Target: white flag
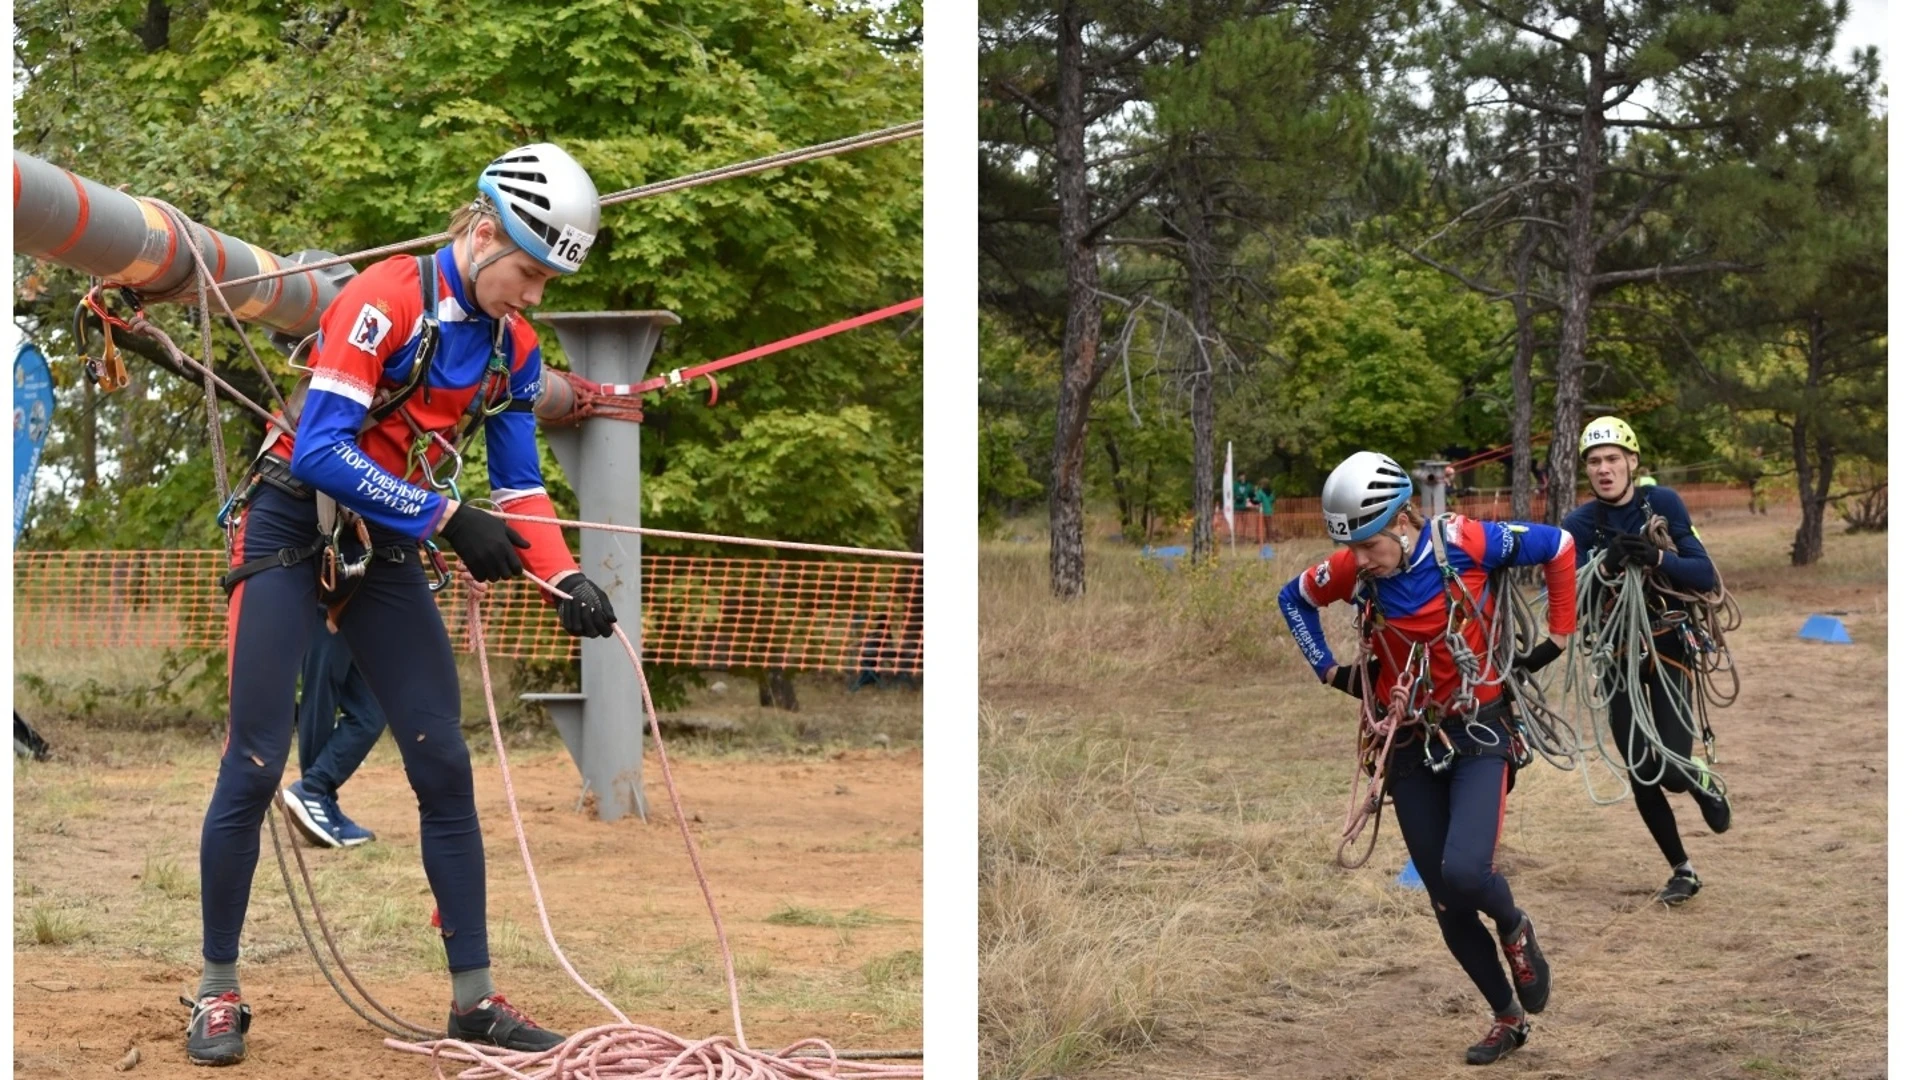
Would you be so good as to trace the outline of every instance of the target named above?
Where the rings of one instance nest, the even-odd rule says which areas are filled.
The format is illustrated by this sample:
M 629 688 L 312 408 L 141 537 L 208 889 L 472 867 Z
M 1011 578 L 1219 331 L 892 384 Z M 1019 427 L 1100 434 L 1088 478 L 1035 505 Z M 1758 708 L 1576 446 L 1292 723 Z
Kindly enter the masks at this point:
M 1234 537 L 1235 528 L 1234 513 L 1236 500 L 1234 496 L 1233 481 L 1234 472 L 1233 467 L 1232 444 L 1229 440 L 1226 448 L 1225 461 L 1222 478 L 1222 496 L 1225 518 L 1231 541 Z

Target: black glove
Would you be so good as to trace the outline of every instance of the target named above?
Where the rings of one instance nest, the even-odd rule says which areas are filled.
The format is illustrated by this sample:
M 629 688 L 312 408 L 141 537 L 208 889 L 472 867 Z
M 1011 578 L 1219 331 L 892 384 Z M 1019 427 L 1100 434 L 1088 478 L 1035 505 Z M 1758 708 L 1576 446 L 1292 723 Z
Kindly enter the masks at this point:
M 460 502 L 454 512 L 440 531 L 457 554 L 466 571 L 478 582 L 505 580 L 519 575 L 524 567 L 514 548 L 528 549 L 531 543 L 500 519 Z
M 1661 557 L 1660 549 L 1650 540 L 1638 534 L 1622 533 L 1614 536 L 1610 542 L 1604 564 L 1609 573 L 1618 573 L 1625 564 L 1632 563 L 1648 568 L 1658 567 Z
M 1380 670 L 1380 661 L 1375 658 L 1370 660 L 1366 666 L 1364 675 L 1358 674 L 1360 665 L 1342 665 L 1336 668 L 1327 680 L 1327 684 L 1357 698 L 1364 699 L 1364 683 L 1376 681 Z
M 1547 638 L 1539 643 L 1526 653 L 1515 658 L 1516 666 L 1530 673 L 1538 672 L 1564 653 L 1562 646 Z
M 571 635 L 577 637 L 611 637 L 616 619 L 612 604 L 604 591 L 582 573 L 574 572 L 561 579 L 556 587 L 569 595 L 570 599 L 557 601 L 558 616 L 564 629 Z

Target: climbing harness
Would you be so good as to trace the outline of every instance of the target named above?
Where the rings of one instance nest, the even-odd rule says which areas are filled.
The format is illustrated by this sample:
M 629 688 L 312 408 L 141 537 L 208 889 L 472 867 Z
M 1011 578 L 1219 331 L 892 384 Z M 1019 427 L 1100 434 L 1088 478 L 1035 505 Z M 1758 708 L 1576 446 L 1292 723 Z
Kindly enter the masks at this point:
M 1507 568 L 1489 569 L 1482 595 L 1477 597 L 1447 557 L 1445 536 L 1458 515 L 1440 514 L 1427 522 L 1429 546 L 1441 575 L 1446 609 L 1442 630 L 1430 640 L 1416 640 L 1386 620 L 1371 581 L 1361 586 L 1355 623 L 1360 639 L 1358 666 L 1376 655 L 1374 635 L 1389 634 L 1406 650 L 1407 664 L 1397 677 L 1384 708 L 1375 702 L 1373 679 L 1362 677 L 1356 774 L 1335 861 L 1353 870 L 1367 863 L 1377 837 L 1391 755 L 1418 742 L 1422 763 L 1435 774 L 1444 773 L 1462 756 L 1502 752 L 1513 765 L 1507 781 L 1539 755 L 1562 769 L 1570 769 L 1579 744 L 1568 724 L 1544 704 L 1544 693 L 1515 659 L 1544 639 L 1532 609 L 1521 598 Z M 1458 686 L 1444 701 L 1436 698 L 1432 667 L 1435 649 L 1444 649 L 1457 674 Z M 1368 818 L 1373 818 L 1372 837 L 1356 859 L 1348 854 L 1365 832 Z M 1500 702 L 1483 703 L 1476 689 L 1491 685 L 1501 687 Z M 1484 657 L 1473 648 L 1470 626 L 1484 644 Z M 1445 728 L 1457 723 L 1465 739 L 1456 739 Z
M 316 502 L 317 538 L 305 546 L 283 548 L 271 554 L 235 565 L 220 581 L 228 596 L 247 578 L 270 569 L 297 565 L 318 555 L 317 579 L 322 603 L 328 608 L 328 628 L 337 629 L 338 617 L 374 559 L 402 563 L 415 552 L 400 545 L 374 547 L 364 519 L 339 507 L 335 500 L 294 477 L 290 463 L 271 451 L 285 431 L 296 431 L 312 373 L 303 376 L 283 408 L 285 427 L 270 427 L 244 482 L 223 506 L 218 519 L 227 536 L 231 558 L 237 519 L 263 482 L 300 500 Z M 427 483 L 455 497 L 462 454 L 441 435 L 424 431 L 402 407 L 425 386 L 439 343 L 439 323 L 436 317 L 438 278 L 433 256 L 416 258 L 421 290 L 422 317 L 408 374 L 399 386 L 386 390 L 371 404 L 359 430 L 364 433 L 398 411 L 416 435 L 409 473 L 401 479 L 410 481 L 416 468 Z M 485 402 L 510 369 L 499 353 L 506 322 L 502 319 L 480 394 L 476 394 L 464 437 L 469 439 L 481 420 L 500 411 Z M 452 457 L 453 467 L 444 478 L 436 474 L 428 449 L 436 443 Z M 441 590 L 452 577 L 435 548 L 430 554 L 436 573 L 433 591 Z M 345 539 L 357 541 L 357 556 L 347 557 Z M 295 359 L 315 340 L 311 336 L 293 350 Z

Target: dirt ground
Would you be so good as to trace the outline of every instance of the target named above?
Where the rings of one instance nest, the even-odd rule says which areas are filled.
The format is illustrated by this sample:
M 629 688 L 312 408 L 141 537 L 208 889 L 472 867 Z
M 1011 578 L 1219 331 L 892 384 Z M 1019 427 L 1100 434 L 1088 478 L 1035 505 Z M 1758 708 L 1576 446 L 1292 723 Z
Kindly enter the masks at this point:
M 1196 687 L 1115 686 L 1089 694 L 1041 685 L 992 687 L 994 704 L 1051 724 L 1128 723 L 1151 729 L 1153 749 L 1206 781 L 1176 804 L 1153 808 L 1137 848 L 1113 853 L 1116 866 L 1151 865 L 1159 881 L 1200 880 L 1199 864 L 1231 856 L 1257 863 L 1274 911 L 1288 911 L 1296 878 L 1314 882 L 1316 907 L 1339 915 L 1319 925 L 1285 925 L 1263 914 L 1259 895 L 1230 919 L 1241 939 L 1260 948 L 1265 987 L 1225 992 L 1203 1013 L 1160 1024 L 1146 1044 L 1075 1074 L 1104 1078 L 1279 1076 L 1300 1079 L 1499 1076 L 1542 1080 L 1742 1077 L 1867 1079 L 1887 1076 L 1887 630 L 1884 538 L 1834 538 L 1853 569 L 1790 572 L 1783 557 L 1792 522 L 1736 516 L 1710 525 L 1709 546 L 1748 553 L 1725 572 L 1747 615 L 1732 641 L 1743 681 L 1737 704 L 1712 716 L 1733 807 L 1732 831 L 1713 836 L 1688 798 L 1670 800 L 1705 888 L 1692 903 L 1670 910 L 1651 902 L 1668 869 L 1630 802 L 1594 806 L 1577 776 L 1537 763 L 1522 774 L 1511 798 L 1498 863 L 1535 923 L 1554 971 L 1554 993 L 1527 1046 L 1489 1071 L 1464 1066 L 1461 1052 L 1486 1030 L 1486 1007 L 1444 947 L 1423 895 L 1393 883 L 1407 859 L 1390 813 L 1365 869 L 1301 874 L 1281 862 L 1330 853 L 1346 797 L 1345 774 L 1303 772 L 1302 760 L 1351 761 L 1350 719 L 1302 719 L 1287 703 L 1307 676 L 1296 655 L 1271 674 Z M 1813 612 L 1841 613 L 1854 645 L 1799 642 L 1795 632 Z M 1189 835 L 1228 835 L 1219 856 L 1178 840 L 1182 820 Z M 1269 856 L 1277 837 L 1291 850 Z
M 916 746 L 837 748 L 831 741 L 796 752 L 708 753 L 674 760 L 674 771 L 740 971 L 746 1032 L 757 1048 L 817 1035 L 846 1050 L 920 1046 L 921 754 Z M 84 736 L 68 731 L 61 759 L 16 770 L 14 1017 L 15 1072 L 37 1076 L 103 1076 L 137 1048 L 133 1077 L 195 1077 L 183 1050 L 186 1009 L 175 1001 L 198 977 L 198 832 L 219 745 L 172 735 Z M 560 944 L 578 970 L 638 1021 L 691 1037 L 732 1031 L 714 935 L 652 755 L 646 768 L 651 820 L 603 824 L 578 811 L 579 776 L 563 748 L 548 736 L 512 753 L 513 779 L 543 894 Z M 379 840 L 351 851 L 307 851 L 330 919 L 344 930 L 348 960 L 381 1001 L 414 1023 L 443 1024 L 448 993 L 419 861 L 414 800 L 389 739 L 342 791 L 345 808 Z M 269 840 L 264 839 L 240 967 L 254 1019 L 245 1073 L 278 1077 L 430 1077 L 426 1062 L 383 1047 L 380 1034 L 351 1015 L 317 971 L 293 921 Z M 476 735 L 475 772 L 487 848 L 495 984 L 545 1025 L 559 1030 L 610 1022 L 603 1010 L 564 976 L 544 942 L 509 817 L 497 763 Z

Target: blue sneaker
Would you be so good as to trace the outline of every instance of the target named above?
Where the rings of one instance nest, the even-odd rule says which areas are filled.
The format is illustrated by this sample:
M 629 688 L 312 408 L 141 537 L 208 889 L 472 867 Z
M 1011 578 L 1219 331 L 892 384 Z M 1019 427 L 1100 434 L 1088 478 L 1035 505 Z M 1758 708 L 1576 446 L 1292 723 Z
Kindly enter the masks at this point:
M 375 834 L 354 822 L 344 814 L 339 805 L 337 797 L 329 797 L 326 801 L 329 814 L 334 824 L 334 833 L 343 847 L 352 847 L 375 840 Z
M 282 793 L 282 801 L 295 828 L 310 844 L 323 847 L 338 848 L 346 846 L 338 832 L 332 798 L 309 790 L 304 784 L 304 778 L 288 786 Z

